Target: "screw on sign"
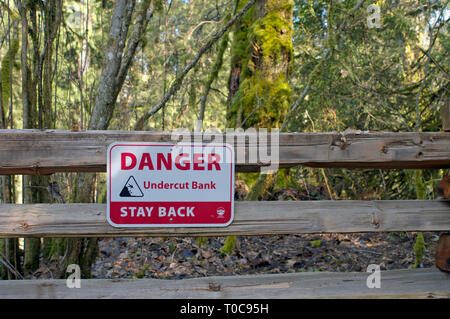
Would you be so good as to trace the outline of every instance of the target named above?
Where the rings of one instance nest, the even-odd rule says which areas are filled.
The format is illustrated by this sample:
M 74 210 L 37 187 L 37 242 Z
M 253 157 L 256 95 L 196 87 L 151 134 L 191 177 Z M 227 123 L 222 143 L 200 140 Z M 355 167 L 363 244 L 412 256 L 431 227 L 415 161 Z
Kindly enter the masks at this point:
M 203 144 L 199 143 L 185 144 L 116 142 L 109 146 L 107 156 L 107 174 L 108 184 L 107 219 L 112 226 L 119 227 L 210 227 L 227 226 L 232 222 L 234 215 L 234 150 L 229 144 Z

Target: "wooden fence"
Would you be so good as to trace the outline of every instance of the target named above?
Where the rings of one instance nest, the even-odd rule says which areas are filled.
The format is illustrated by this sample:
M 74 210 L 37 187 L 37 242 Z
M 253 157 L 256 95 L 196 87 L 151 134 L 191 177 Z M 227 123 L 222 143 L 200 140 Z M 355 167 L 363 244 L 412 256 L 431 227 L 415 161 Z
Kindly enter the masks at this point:
M 203 236 L 357 232 L 416 231 L 450 231 L 450 200 L 416 201 L 347 201 L 310 201 L 236 202 L 234 222 L 226 228 L 113 228 L 106 220 L 106 206 L 101 204 L 34 204 L 26 205 L 0 204 L 0 238 L 23 237 L 63 237 L 172 236 Z M 450 298 L 450 275 L 434 269 L 382 271 L 382 288 L 366 288 L 367 273 L 303 273 L 249 276 L 215 277 L 169 281 L 152 279 L 120 280 L 82 280 L 82 289 L 68 289 L 64 280 L 36 280 L 0 281 L 0 298 L 28 297 L 33 298 L 106 298 L 111 297 L 152 298 L 212 298 L 246 298 L 250 295 L 255 298 L 374 297 L 445 297 Z M 302 165 L 314 167 L 372 168 L 410 168 L 421 169 L 450 167 L 450 132 L 390 133 L 368 133 L 352 131 L 340 133 L 284 133 L 279 135 L 279 167 Z M 74 132 L 47 130 L 0 130 L 0 174 L 49 174 L 57 172 L 106 172 L 106 148 L 114 141 L 171 142 L 171 133 L 95 131 Z M 239 134 L 234 134 L 229 142 L 246 154 L 260 147 L 258 139 L 248 136 L 243 140 Z M 264 163 L 248 163 L 243 160 L 237 160 L 236 171 L 257 171 Z M 211 142 L 211 136 L 185 133 L 184 137 L 197 141 Z

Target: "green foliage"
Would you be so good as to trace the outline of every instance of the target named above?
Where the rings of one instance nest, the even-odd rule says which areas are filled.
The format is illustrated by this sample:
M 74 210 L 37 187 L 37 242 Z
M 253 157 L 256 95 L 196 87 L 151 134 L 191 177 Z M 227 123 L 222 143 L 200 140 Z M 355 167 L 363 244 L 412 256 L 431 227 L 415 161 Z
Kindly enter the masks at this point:
M 251 7 L 248 11 L 235 26 L 233 29 L 233 40 L 231 48 L 231 66 L 241 66 L 245 64 L 247 60 L 250 48 L 250 44 L 248 40 L 248 32 L 251 25 L 253 21 L 254 11 L 254 7 Z M 238 10 L 242 9 L 246 5 L 249 0 L 240 0 L 238 6 Z
M 415 259 L 414 267 L 416 268 L 420 266 L 421 260 L 422 260 L 426 250 L 426 248 L 423 235 L 421 231 L 417 235 L 414 245 L 414 249 Z
M 107 186 L 105 182 L 101 187 L 100 190 L 98 197 L 98 203 L 105 203 L 106 205 L 107 197 Z
M 228 48 L 228 33 L 224 34 L 220 42 L 219 47 L 217 54 L 218 59 L 215 62 L 212 68 L 212 70 L 208 78 L 208 82 L 211 81 L 211 82 L 215 80 L 218 77 L 220 69 L 222 68 L 223 62 L 223 58 L 225 50 Z
M 289 170 L 283 169 L 281 169 L 277 171 L 277 172 L 274 185 L 274 189 L 282 189 L 287 188 L 291 186 L 289 175 L 288 176 Z
M 320 247 L 321 243 L 321 240 L 312 240 L 314 241 L 310 241 L 310 244 L 312 248 L 316 248 Z
M 259 200 L 261 196 L 263 196 L 268 187 L 271 183 L 270 184 L 271 179 L 267 178 L 269 174 L 260 174 L 255 182 L 252 186 L 249 192 L 244 199 L 252 201 Z
M 239 90 L 234 97 L 228 116 L 230 120 L 229 125 L 235 127 L 239 118 L 242 123 L 244 128 L 253 127 L 267 127 L 265 128 L 279 127 L 283 120 L 286 112 L 291 103 L 291 90 L 288 82 L 284 74 L 280 74 L 275 78 L 269 79 L 263 76 L 259 71 L 253 75 L 244 79 L 240 86 Z
M 222 255 L 227 255 L 231 253 L 235 247 L 237 238 L 236 236 L 227 236 L 224 244 L 221 250 Z
M 262 62 L 270 67 L 274 63 L 285 63 L 286 56 L 291 57 L 293 49 L 292 36 L 292 29 L 290 20 L 282 17 L 279 12 L 270 12 L 264 17 L 258 20 L 251 26 L 249 34 L 249 39 L 260 47 L 262 54 L 262 58 L 266 61 Z M 255 67 L 252 61 L 249 61 L 249 68 L 251 69 Z
M 164 1 L 162 0 L 153 0 L 153 5 L 155 9 L 155 11 L 159 13 L 163 12 L 164 8 Z
M 192 81 L 190 85 L 190 87 L 188 97 L 188 105 L 193 108 L 195 107 L 197 98 L 197 83 L 194 82 L 196 81 Z
M 208 238 L 204 236 L 200 236 L 202 237 L 197 237 L 197 246 L 200 247 L 208 243 Z
M 172 253 L 176 250 L 176 245 L 172 242 L 170 242 L 169 247 L 169 252 Z
M 47 242 L 44 241 L 44 245 L 49 245 L 49 247 L 44 246 L 44 250 L 49 252 L 48 253 L 48 258 L 51 260 L 57 260 L 59 256 L 64 256 L 67 245 L 67 239 L 65 238 L 48 238 Z
M 422 171 L 420 170 L 416 170 L 415 169 L 414 174 L 416 189 L 416 193 L 417 199 L 424 200 L 426 199 L 426 187 L 424 181 L 423 183 L 422 175 Z
M 135 276 L 140 279 L 144 278 L 147 270 L 150 268 L 150 265 L 146 264 L 146 266 L 145 264 L 143 268 L 142 266 L 142 269 L 137 272 Z
M 13 62 L 16 56 L 19 49 L 19 39 L 11 39 L 11 46 L 8 50 L 4 55 L 1 62 L 1 68 L 0 72 L 1 76 L 2 94 L 2 104 L 6 109 L 6 105 L 9 105 L 9 101 L 11 93 L 10 88 L 10 81 L 12 80 L 10 77 L 11 68 L 14 63 L 14 61 L 11 65 L 10 56 Z
M 425 40 L 429 32 L 426 22 L 433 17 L 438 18 L 433 36 L 437 35 L 437 40 L 433 46 L 433 58 L 439 65 L 448 64 L 444 38 L 448 36 L 448 27 L 437 27 L 444 24 L 444 18 L 438 14 L 445 3 L 436 2 L 434 8 L 426 6 L 417 11 L 417 6 L 411 2 L 405 3 L 383 1 L 378 3 L 381 7 L 381 28 L 368 29 L 366 22 L 366 3 L 357 10 L 352 10 L 358 1 L 315 1 L 297 0 L 294 11 L 294 64 L 291 85 L 296 95 L 300 95 L 308 83 L 311 87 L 297 112 L 291 120 L 288 128 L 293 131 L 311 131 L 313 125 L 316 131 L 344 130 L 350 127 L 363 130 L 386 131 L 413 131 L 416 120 L 416 110 L 417 96 L 422 80 L 425 85 L 421 95 L 420 104 L 422 130 L 427 131 L 439 130 L 439 118 L 438 111 L 443 101 L 438 98 L 448 99 L 447 82 L 442 80 L 446 71 L 433 63 L 429 64 L 427 74 L 425 70 L 427 57 L 422 53 L 428 49 L 429 42 Z M 330 50 L 326 60 L 324 57 L 326 50 Z M 410 13 L 417 12 L 417 17 Z M 309 119 L 314 119 L 314 126 Z
M 426 7 L 411 3 L 380 1 L 382 16 L 382 29 L 369 29 L 366 24 L 368 2 L 353 12 L 356 1 L 267 0 L 264 5 L 268 14 L 257 19 L 259 8 L 255 5 L 230 32 L 231 50 L 225 50 L 223 65 L 215 72 L 211 72 L 217 55 L 223 48 L 221 43 L 202 58 L 195 73 L 195 83 L 205 83 L 210 76 L 217 76 L 207 101 L 204 127 L 214 126 L 222 129 L 228 125 L 223 120 L 229 106 L 229 125 L 237 124 L 236 117 L 240 115 L 245 127 L 258 126 L 278 126 L 287 109 L 309 83 L 311 87 L 296 113 L 292 115 L 287 128 L 292 131 L 320 131 L 343 130 L 349 127 L 365 130 L 384 131 L 410 131 L 415 127 L 417 95 L 423 81 L 424 85 L 420 97 L 421 131 L 439 130 L 438 109 L 448 98 L 447 70 L 449 41 L 448 27 L 439 15 L 444 3 L 436 1 Z M 217 3 L 198 1 L 176 1 L 169 7 L 169 1 L 153 0 L 156 11 L 143 40 L 147 45 L 139 48 L 119 98 L 111 129 L 129 129 L 142 114 L 160 100 L 163 91 L 164 76 L 169 84 L 196 53 L 203 40 L 233 14 L 235 0 L 224 0 Z M 69 21 L 78 11 L 81 22 L 75 26 L 62 25 L 57 49 L 59 58 L 54 61 L 56 66 L 54 75 L 56 128 L 70 128 L 70 113 L 75 114 L 75 123 L 80 121 L 80 104 L 84 107 L 84 124 L 88 123 L 95 97 L 114 1 L 96 1 L 85 3 L 66 1 L 63 8 L 64 20 Z M 198 114 L 199 93 L 195 102 L 189 77 L 164 109 L 165 129 L 184 126 L 191 129 Z M 230 68 L 240 64 L 242 90 L 228 106 L 226 89 Z M 8 64 L 8 45 L 1 48 L 3 102 L 9 95 Z M 432 58 L 427 71 L 428 21 L 436 22 L 433 34 L 436 38 L 431 53 Z M 13 95 L 19 105 L 21 100 L 19 72 L 13 72 Z M 147 127 L 157 131 L 162 128 L 162 111 L 150 119 Z M 79 82 L 79 62 L 83 61 L 88 46 L 89 52 L 81 89 Z M 16 126 L 20 127 L 20 108 L 15 108 Z M 289 72 L 278 72 L 288 59 Z M 17 49 L 18 39 L 11 38 L 13 51 Z M 86 31 L 84 23 L 87 11 L 90 16 Z M 241 9 L 248 1 L 240 0 L 237 10 Z M 19 18 L 11 2 L 13 19 Z M 329 57 L 324 60 L 324 51 L 330 49 Z M 29 45 L 29 57 L 32 58 L 32 41 Z M 12 34 L 20 29 L 12 27 Z M 6 27 L 1 36 L 7 36 Z

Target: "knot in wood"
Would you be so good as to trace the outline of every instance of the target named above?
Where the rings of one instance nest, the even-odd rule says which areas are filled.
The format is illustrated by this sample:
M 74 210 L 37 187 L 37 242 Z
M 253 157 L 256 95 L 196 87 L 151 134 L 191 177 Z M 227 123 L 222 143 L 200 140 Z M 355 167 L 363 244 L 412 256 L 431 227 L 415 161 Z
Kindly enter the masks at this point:
M 348 145 L 347 140 L 344 134 L 341 133 L 337 136 L 333 137 L 333 139 L 331 143 L 331 146 L 338 146 L 341 150 L 345 149 L 347 145 Z
M 348 144 L 347 145 L 347 140 L 345 136 L 346 135 L 341 135 L 340 140 L 339 146 L 342 150 L 345 149 Z
M 378 229 L 379 228 L 381 223 L 379 218 L 375 215 L 377 214 L 376 213 L 372 214 L 372 218 L 371 223 L 372 224 L 374 228 Z
M 21 226 L 22 229 L 28 229 L 30 227 L 29 224 L 25 223 L 27 222 L 22 222 L 20 226 Z
M 217 283 L 213 282 L 210 282 L 208 286 L 208 289 L 212 291 L 220 291 L 221 289 L 221 285 Z

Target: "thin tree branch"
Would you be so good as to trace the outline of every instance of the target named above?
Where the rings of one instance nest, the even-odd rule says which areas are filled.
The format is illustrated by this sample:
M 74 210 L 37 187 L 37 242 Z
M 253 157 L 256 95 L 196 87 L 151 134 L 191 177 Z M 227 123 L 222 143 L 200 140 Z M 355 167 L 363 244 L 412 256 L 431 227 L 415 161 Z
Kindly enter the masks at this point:
M 216 60 L 213 66 L 213 68 L 208 78 L 208 80 L 205 86 L 203 95 L 202 95 L 201 99 L 199 116 L 198 120 L 203 121 L 204 119 L 204 115 L 206 106 L 206 102 L 213 83 L 218 76 L 219 71 L 222 66 L 223 62 L 223 56 L 225 51 L 228 46 L 228 33 L 223 35 L 223 37 L 219 47 L 219 51 L 218 51 Z
M 154 6 L 149 10 L 151 0 L 142 1 L 141 5 L 137 14 L 135 24 L 131 35 L 122 58 L 120 68 L 115 80 L 116 96 L 117 96 L 122 86 L 133 58 L 135 54 L 137 47 L 141 41 L 144 33 L 146 29 L 149 22 L 153 16 L 154 12 Z
M 153 108 L 145 113 L 138 121 L 135 126 L 135 130 L 142 130 L 144 126 L 146 121 L 154 114 L 160 110 L 168 101 L 180 88 L 184 78 L 187 74 L 197 63 L 205 52 L 206 52 L 211 48 L 213 44 L 219 40 L 231 27 L 238 20 L 255 4 L 256 0 L 250 0 L 245 7 L 240 10 L 237 14 L 233 16 L 223 28 L 215 32 L 212 36 L 200 49 L 197 53 L 195 57 L 191 61 L 178 76 L 172 84 L 169 89 L 158 104 Z
M 290 115 L 297 110 L 297 109 L 301 104 L 309 91 L 311 87 L 311 77 L 308 81 L 308 83 L 303 91 L 301 95 L 295 102 L 290 109 L 287 114 L 280 129 L 280 131 L 284 131 L 285 130 L 290 118 Z M 357 10 L 364 4 L 365 0 L 361 0 L 350 10 L 349 14 L 351 14 L 355 11 Z M 328 59 L 330 52 L 330 48 L 326 48 L 324 51 L 323 57 L 319 63 L 323 63 L 324 61 Z M 345 24 L 344 22 L 340 27 L 339 29 L 339 33 L 343 33 Z
M 116 92 L 115 83 L 115 79 L 119 72 L 125 45 L 126 36 L 128 29 L 135 2 L 134 0 L 117 0 L 116 2 L 109 34 L 108 43 L 103 60 L 103 67 L 98 88 L 97 89 L 97 95 L 89 124 L 88 128 L 91 130 L 102 129 L 106 129 L 109 124 L 114 109 L 115 101 L 113 97 Z

